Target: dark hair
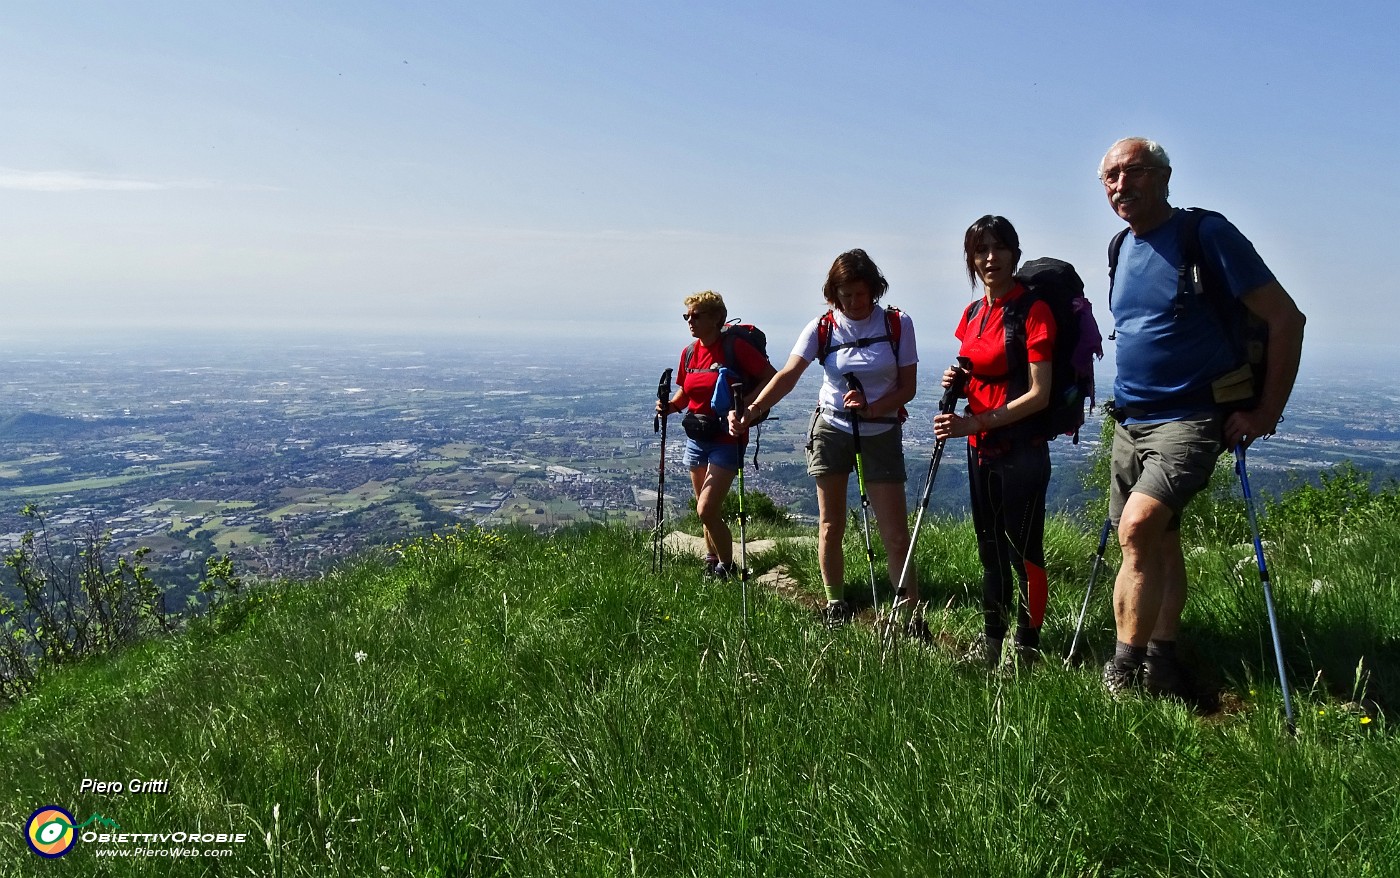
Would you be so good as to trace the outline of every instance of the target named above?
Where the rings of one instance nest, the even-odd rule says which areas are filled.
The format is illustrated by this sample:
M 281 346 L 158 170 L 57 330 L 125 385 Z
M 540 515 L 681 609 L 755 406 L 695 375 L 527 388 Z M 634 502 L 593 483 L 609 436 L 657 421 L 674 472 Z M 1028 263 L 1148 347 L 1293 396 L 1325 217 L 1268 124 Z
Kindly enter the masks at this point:
M 869 286 L 872 304 L 877 303 L 887 290 L 889 285 L 874 262 L 863 249 L 853 249 L 839 255 L 829 271 L 827 280 L 823 288 L 824 297 L 828 303 L 839 310 L 839 303 L 836 293 L 838 287 L 858 281 L 865 281 Z
M 985 234 L 990 233 L 995 241 L 1005 247 L 1015 251 L 1017 263 L 1022 258 L 1018 235 L 1010 221 L 1001 216 L 993 215 L 985 215 L 973 223 L 966 231 L 964 241 L 964 252 L 967 270 L 971 284 L 976 287 L 977 277 L 974 255 Z

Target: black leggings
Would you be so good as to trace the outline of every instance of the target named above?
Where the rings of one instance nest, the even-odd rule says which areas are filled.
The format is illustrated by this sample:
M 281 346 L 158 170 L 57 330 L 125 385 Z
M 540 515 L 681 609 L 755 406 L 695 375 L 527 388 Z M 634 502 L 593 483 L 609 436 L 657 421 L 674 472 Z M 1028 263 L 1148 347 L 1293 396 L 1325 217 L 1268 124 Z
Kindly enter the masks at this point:
M 983 599 L 985 633 L 989 638 L 1002 639 L 1006 635 L 1013 598 L 1013 567 L 1020 584 L 1020 599 L 1017 614 L 1018 642 L 1037 647 L 1048 596 L 1043 543 L 1046 495 L 1050 474 L 1050 460 L 1046 442 L 1016 442 L 1004 455 L 982 462 L 976 449 L 968 446 L 971 507 L 977 539 L 979 557 L 984 568 Z

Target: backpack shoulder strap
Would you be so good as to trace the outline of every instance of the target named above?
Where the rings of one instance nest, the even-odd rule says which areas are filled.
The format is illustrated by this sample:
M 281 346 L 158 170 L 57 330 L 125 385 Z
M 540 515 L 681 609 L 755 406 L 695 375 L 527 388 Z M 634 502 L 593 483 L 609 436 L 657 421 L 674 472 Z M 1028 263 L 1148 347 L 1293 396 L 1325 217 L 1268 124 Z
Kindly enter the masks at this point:
M 817 329 L 818 337 L 818 361 L 824 365 L 826 358 L 832 351 L 847 348 L 862 348 L 877 342 L 889 341 L 893 348 L 897 362 L 900 337 L 902 330 L 899 310 L 894 308 L 884 308 L 886 327 L 885 335 L 872 338 L 861 338 L 854 341 L 833 345 L 831 341 L 835 326 L 834 315 L 830 309 L 819 321 Z
M 832 310 L 828 310 L 818 321 L 817 328 L 818 349 L 817 354 L 819 364 L 824 366 L 825 361 L 831 350 L 831 340 L 834 327 L 834 318 Z
M 1245 359 L 1245 342 L 1240 333 L 1239 311 L 1245 307 L 1229 295 L 1219 267 L 1207 257 L 1201 240 L 1200 225 L 1206 217 L 1215 217 L 1228 222 L 1219 212 L 1193 207 L 1185 210 L 1180 234 L 1181 264 L 1178 269 L 1178 283 L 1177 300 L 1179 308 L 1187 295 L 1198 294 L 1205 296 L 1235 350 L 1236 359 Z
M 898 363 L 900 340 L 902 329 L 902 313 L 899 308 L 887 307 L 885 310 L 887 331 L 893 350 L 897 367 Z
M 1215 211 L 1193 207 L 1185 210 L 1179 241 L 1183 268 L 1194 266 L 1199 268 L 1201 277 L 1195 278 L 1195 283 L 1200 284 L 1206 294 L 1214 296 L 1222 292 L 1213 281 L 1217 279 L 1212 276 L 1217 268 L 1207 259 L 1201 242 L 1200 227 L 1203 220 L 1207 217 L 1213 217 L 1228 222 L 1223 215 Z M 1185 283 L 1184 277 L 1179 283 Z
M 725 367 L 742 375 L 744 371 L 738 364 L 735 350 L 736 334 L 732 329 L 727 328 L 721 332 L 722 352 Z
M 1028 368 L 1028 335 L 1026 325 L 1029 310 L 1034 303 L 1040 300 L 1030 288 L 1026 287 L 1025 291 L 1015 299 L 1006 303 L 1003 307 L 1003 323 L 1005 340 L 1007 351 L 1008 373 L 1012 381 Z
M 691 363 L 698 343 L 693 341 L 684 349 L 681 360 L 681 367 L 680 374 L 683 375 L 689 373 Z
M 1109 279 L 1108 300 L 1110 311 L 1112 306 L 1113 285 L 1122 244 L 1130 230 L 1128 227 L 1123 227 L 1111 240 L 1108 246 L 1108 273 Z

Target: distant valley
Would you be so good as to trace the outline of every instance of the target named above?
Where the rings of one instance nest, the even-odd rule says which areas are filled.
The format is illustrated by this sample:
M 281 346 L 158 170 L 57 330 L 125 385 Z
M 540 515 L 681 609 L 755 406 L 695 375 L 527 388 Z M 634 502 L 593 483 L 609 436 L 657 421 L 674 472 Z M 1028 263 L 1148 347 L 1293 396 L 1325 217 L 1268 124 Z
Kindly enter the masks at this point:
M 544 530 L 586 520 L 650 526 L 655 507 L 660 443 L 651 416 L 658 376 L 676 354 L 628 354 L 612 349 L 579 354 L 554 348 L 548 361 L 533 357 L 534 346 L 496 350 L 408 341 L 296 343 L 222 340 L 75 351 L 0 352 L 5 372 L 0 397 L 0 541 L 12 548 L 30 522 L 17 514 L 26 503 L 39 505 L 57 532 L 97 525 L 111 529 L 119 546 L 147 545 L 164 575 L 189 586 L 209 554 L 228 553 L 253 576 L 300 575 L 370 546 L 389 544 L 427 528 L 513 522 Z M 1301 378 L 1283 433 L 1253 451 L 1250 468 L 1262 486 L 1284 486 L 1343 458 L 1381 475 L 1400 474 L 1400 396 L 1379 378 L 1349 376 L 1345 385 L 1329 374 Z M 811 372 L 761 434 L 758 466 L 750 458 L 746 481 L 802 515 L 815 512 L 801 452 L 817 387 Z M 1097 438 L 1097 414 L 1077 446 L 1063 439 L 1054 444 L 1053 508 L 1077 508 L 1089 495 L 1079 482 Z M 933 394 L 925 391 L 912 407 L 906 434 L 911 496 L 918 495 L 932 447 Z M 950 446 L 934 492 L 933 509 L 959 515 L 966 491 L 962 449 Z M 672 515 L 683 511 L 690 487 L 681 463 L 679 418 L 670 419 L 665 490 Z

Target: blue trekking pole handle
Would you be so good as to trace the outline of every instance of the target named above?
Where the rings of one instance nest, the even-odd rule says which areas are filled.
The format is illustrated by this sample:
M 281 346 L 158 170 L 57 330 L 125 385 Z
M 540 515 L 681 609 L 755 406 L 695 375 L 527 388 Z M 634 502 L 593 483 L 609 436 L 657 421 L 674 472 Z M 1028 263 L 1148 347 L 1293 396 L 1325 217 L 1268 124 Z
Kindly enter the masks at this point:
M 1235 469 L 1240 481 L 1245 501 L 1247 516 L 1252 532 L 1260 580 L 1263 589 L 1284 705 L 1287 724 L 1290 734 L 1297 734 L 1281 643 L 1281 639 L 1272 592 L 1270 577 L 1268 572 L 1247 473 L 1245 445 L 1239 444 L 1233 449 L 1236 460 Z

